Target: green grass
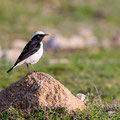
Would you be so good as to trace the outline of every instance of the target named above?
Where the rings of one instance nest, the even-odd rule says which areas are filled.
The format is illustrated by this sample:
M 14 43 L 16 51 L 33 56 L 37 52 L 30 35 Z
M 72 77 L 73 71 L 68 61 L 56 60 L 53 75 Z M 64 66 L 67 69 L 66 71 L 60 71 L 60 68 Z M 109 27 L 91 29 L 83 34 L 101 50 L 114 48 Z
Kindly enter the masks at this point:
M 45 119 L 54 120 L 77 120 L 75 119 L 80 120 L 104 120 L 102 119 L 108 120 L 110 119 L 115 120 L 119 120 L 120 118 L 120 108 L 116 107 L 112 107 L 112 109 L 106 105 L 105 104 L 102 108 L 100 104 L 95 104 L 97 105 L 92 105 L 90 106 L 86 109 L 82 111 L 77 110 L 76 112 L 71 113 L 71 114 L 66 111 L 65 108 L 61 108 L 56 110 L 57 109 L 44 109 L 44 110 L 42 109 L 38 111 L 37 111 L 34 113 L 24 112 L 26 111 L 22 112 L 21 110 L 17 110 L 13 108 L 11 108 L 7 110 L 0 113 L 0 120 L 20 120 L 18 119 L 25 120 L 47 120 Z M 109 113 L 109 111 L 111 111 L 114 113 Z
M 65 51 L 54 53 L 46 53 L 40 61 L 35 67 L 38 71 L 40 71 L 48 73 L 57 79 L 69 89 L 74 95 L 78 93 L 90 94 L 89 99 L 87 103 L 88 108 L 82 112 L 78 111 L 73 114 L 68 114 L 67 111 L 62 108 L 59 110 L 42 110 L 32 114 L 26 113 L 24 117 L 21 111 L 17 110 L 10 109 L 5 111 L 0 114 L 0 119 L 4 120 L 19 119 L 55 119 L 59 120 L 62 119 L 70 120 L 73 119 L 85 119 L 89 120 L 93 119 L 97 120 L 102 119 L 111 119 L 120 120 L 120 106 L 112 103 L 115 101 L 118 103 L 120 102 L 120 88 L 119 90 L 120 82 L 120 54 L 119 50 L 107 51 L 102 50 L 98 53 L 94 54 L 87 50 L 83 51 L 77 50 L 79 51 L 63 52 Z M 89 28 L 93 30 L 95 35 L 101 40 L 107 39 L 111 40 L 116 32 L 119 28 L 120 24 L 119 10 L 120 0 L 111 1 L 113 0 L 97 0 L 93 1 L 87 0 L 75 0 L 77 1 L 69 0 L 70 1 L 63 0 L 56 2 L 55 0 L 51 0 L 51 4 L 48 0 L 41 1 L 37 0 L 33 1 L 25 0 L 11 0 L 13 1 L 5 0 L 0 0 L 0 47 L 4 48 L 8 48 L 13 40 L 18 38 L 28 40 L 35 30 L 42 30 L 47 32 L 51 34 L 53 29 L 57 30 L 58 33 L 69 36 L 73 34 L 79 34 L 79 28 Z M 27 74 L 26 66 L 22 66 L 17 68 L 9 74 L 5 72 L 14 64 L 4 60 L 0 60 L 0 90 L 6 87 L 15 82 Z M 60 59 L 64 58 L 68 60 L 68 64 L 62 64 L 58 62 L 57 64 L 49 64 L 49 61 L 56 58 Z M 98 93 L 102 100 L 102 106 L 99 100 L 99 98 Z M 111 114 L 107 111 L 111 110 L 116 113 Z M 110 106 L 105 104 L 111 104 L 111 108 Z M 97 94 L 96 87 L 98 91 Z
M 47 118 L 45 117 L 52 119 L 72 119 L 76 118 L 81 119 L 89 119 L 87 120 L 96 119 L 94 120 L 103 119 L 108 119 L 112 118 L 116 120 L 120 117 L 120 107 L 118 103 L 120 102 L 120 88 L 119 90 L 120 82 L 120 54 L 119 49 L 117 50 L 109 51 L 105 51 L 103 50 L 95 54 L 91 53 L 91 51 L 89 50 L 80 51 L 80 50 L 68 52 L 63 51 L 55 53 L 45 53 L 44 57 L 35 65 L 36 70 L 38 71 L 45 72 L 51 75 L 58 80 L 68 88 L 74 95 L 78 93 L 90 94 L 88 102 L 86 104 L 88 108 L 85 110 L 81 112 L 80 111 L 73 114 L 69 114 L 65 112 L 59 114 L 59 110 L 51 110 L 53 111 L 48 110 L 47 112 L 39 111 L 34 114 L 30 114 L 26 113 L 28 117 L 33 118 Z M 19 79 L 27 74 L 27 70 L 26 66 L 22 66 L 14 69 L 9 75 L 5 72 L 13 65 L 4 60 L 1 60 L 0 63 L 0 90 L 1 90 Z M 67 64 L 58 63 L 54 64 L 50 64 L 50 60 L 57 59 L 61 59 L 64 58 L 68 60 Z M 7 117 L 11 116 L 12 112 L 5 112 L 0 115 L 1 116 Z M 111 111 L 115 111 L 115 113 L 111 114 L 107 112 L 111 110 Z M 17 113 L 17 117 L 17 118 L 21 117 L 21 113 Z M 102 101 L 102 106 L 101 104 L 99 96 L 101 97 Z M 12 115 L 12 117 L 15 117 L 16 115 Z M 97 94 L 96 87 L 98 91 L 98 93 Z
M 118 95 L 120 91 L 119 87 L 120 85 L 119 78 L 120 80 L 120 63 L 119 58 L 120 60 L 120 55 L 119 50 L 109 51 L 101 51 L 101 52 L 97 54 L 93 54 L 89 53 L 86 49 L 86 51 L 80 51 L 62 54 L 62 52 L 58 54 L 59 53 L 53 54 L 55 55 L 49 54 L 51 55 L 48 54 L 44 55 L 44 56 L 37 65 L 35 65 L 36 70 L 48 73 L 55 77 L 57 79 L 69 89 L 71 89 L 72 93 L 75 94 L 79 92 L 82 92 L 86 94 L 88 92 L 96 92 L 94 86 L 96 86 L 100 93 L 103 99 L 110 101 L 112 99 L 119 99 L 120 97 Z M 14 69 L 9 75 L 5 72 L 13 65 L 11 64 L 6 64 L 7 62 L 3 60 L 1 60 L 1 68 L 0 75 L 1 73 L 0 80 L 0 89 L 2 89 L 7 86 L 11 83 L 16 81 L 27 74 L 27 69 L 25 65 L 22 66 Z M 68 64 L 62 64 L 58 62 L 57 64 L 49 64 L 49 61 L 56 58 L 60 59 L 64 58 L 68 60 Z
M 100 0 L 92 1 L 86 0 L 84 1 L 80 0 L 76 1 L 70 0 L 69 1 L 63 0 L 56 2 L 52 0 L 50 5 L 48 0 L 41 1 L 37 0 L 33 1 L 25 0 L 27 1 L 20 0 L 22 1 L 14 0 L 10 1 L 8 0 L 2 1 L 4 0 L 0 0 L 1 4 L 0 5 L 0 43 L 3 48 L 9 47 L 11 41 L 17 38 L 25 39 L 30 39 L 30 37 L 33 33 L 34 31 L 38 30 L 42 30 L 47 32 L 51 34 L 53 34 L 54 33 L 50 31 L 58 30 L 56 31 L 64 35 L 70 36 L 73 34 L 79 34 L 79 28 L 87 28 L 85 27 L 92 29 L 95 35 L 101 40 L 108 38 L 109 38 L 111 41 L 115 33 L 119 28 L 120 22 L 119 12 L 119 7 L 120 1 L 118 0 L 113 1 L 109 0 L 103 1 L 105 0 Z

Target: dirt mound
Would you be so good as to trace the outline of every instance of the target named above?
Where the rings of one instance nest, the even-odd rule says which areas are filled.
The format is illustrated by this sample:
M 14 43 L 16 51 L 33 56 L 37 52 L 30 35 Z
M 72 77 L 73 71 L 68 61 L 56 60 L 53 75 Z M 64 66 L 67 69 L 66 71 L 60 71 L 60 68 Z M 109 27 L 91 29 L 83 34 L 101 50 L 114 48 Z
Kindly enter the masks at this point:
M 33 111 L 42 107 L 46 107 L 59 108 L 64 107 L 69 111 L 74 111 L 77 109 L 83 110 L 85 108 L 85 104 L 79 99 L 71 94 L 71 92 L 66 88 L 58 81 L 49 75 L 45 73 L 38 72 L 34 72 L 28 74 L 17 82 L 4 89 L 0 92 L 0 109 L 4 109 L 6 105 L 6 107 L 11 107 L 11 106 L 15 108 L 17 107 L 19 110 L 19 108 L 24 110 L 28 108 Z

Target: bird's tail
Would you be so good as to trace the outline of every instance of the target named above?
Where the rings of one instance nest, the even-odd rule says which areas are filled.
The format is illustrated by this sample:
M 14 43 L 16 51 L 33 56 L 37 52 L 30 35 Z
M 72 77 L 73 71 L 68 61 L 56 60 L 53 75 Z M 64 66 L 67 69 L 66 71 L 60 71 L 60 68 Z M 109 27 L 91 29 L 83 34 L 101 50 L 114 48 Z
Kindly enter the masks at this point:
M 18 61 L 16 61 L 16 62 L 13 66 L 13 67 L 8 70 L 7 73 L 8 73 L 14 69 L 16 66 L 17 68 Z
M 14 66 L 8 70 L 7 73 L 9 73 L 12 69 L 13 71 Z
M 13 67 L 8 70 L 7 73 L 8 73 L 14 69 L 16 66 L 17 68 L 18 61 L 16 61 L 16 62 L 13 66 Z

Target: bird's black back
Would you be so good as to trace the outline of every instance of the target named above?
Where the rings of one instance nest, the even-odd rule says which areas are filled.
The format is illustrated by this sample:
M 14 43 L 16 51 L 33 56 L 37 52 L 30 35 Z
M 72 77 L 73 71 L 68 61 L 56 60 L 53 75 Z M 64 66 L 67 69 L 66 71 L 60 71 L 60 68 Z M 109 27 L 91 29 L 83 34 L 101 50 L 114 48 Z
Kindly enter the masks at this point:
M 40 46 L 40 42 L 38 41 L 29 41 L 28 43 L 24 48 L 22 52 L 18 58 L 14 66 L 18 64 L 20 62 L 24 60 L 30 56 L 32 55 L 39 50 Z
M 9 72 L 20 62 L 21 62 L 35 53 L 40 49 L 41 45 L 40 43 L 45 35 L 38 34 L 34 36 L 31 38 L 31 39 L 24 48 L 22 52 L 18 58 L 16 62 L 12 68 L 7 71 L 8 72 Z

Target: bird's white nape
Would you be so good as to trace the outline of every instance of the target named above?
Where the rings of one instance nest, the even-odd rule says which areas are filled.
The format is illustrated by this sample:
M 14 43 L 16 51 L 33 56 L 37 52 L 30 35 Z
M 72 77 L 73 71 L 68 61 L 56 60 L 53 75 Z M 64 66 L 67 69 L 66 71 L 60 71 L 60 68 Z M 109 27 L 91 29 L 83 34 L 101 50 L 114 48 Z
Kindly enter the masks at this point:
M 31 38 L 31 40 L 34 36 L 39 34 L 44 35 L 45 33 L 41 31 L 38 31 L 34 32 L 34 33 Z

